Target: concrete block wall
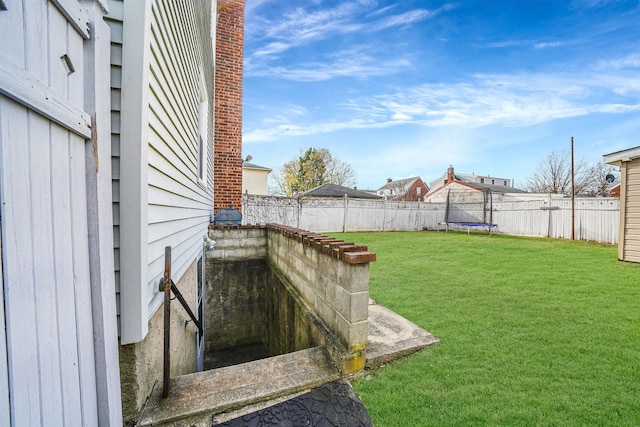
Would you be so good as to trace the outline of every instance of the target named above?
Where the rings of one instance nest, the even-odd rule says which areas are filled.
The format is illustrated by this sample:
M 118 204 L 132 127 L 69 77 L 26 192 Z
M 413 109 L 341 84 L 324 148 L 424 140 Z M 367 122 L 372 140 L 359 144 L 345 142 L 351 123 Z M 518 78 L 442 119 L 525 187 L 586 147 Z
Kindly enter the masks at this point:
M 209 237 L 216 242 L 214 249 L 207 250 L 206 254 L 205 329 L 205 348 L 207 352 L 260 342 L 264 339 L 266 315 L 264 310 L 267 275 L 266 263 L 267 255 L 267 234 L 264 227 L 250 227 L 210 226 Z
M 205 353 L 209 353 L 244 345 L 260 343 L 266 339 L 265 330 L 265 324 L 267 319 L 265 311 L 265 303 L 268 299 L 266 292 L 268 280 L 267 269 L 267 263 L 265 259 L 251 259 L 232 261 L 210 260 L 206 264 L 205 315 Z
M 294 228 L 273 224 L 262 226 L 210 226 L 209 237 L 217 242 L 215 248 L 207 252 L 207 257 L 214 262 L 243 260 L 263 258 L 285 278 L 300 296 L 313 315 L 321 320 L 332 336 L 321 340 L 326 343 L 343 373 L 347 374 L 364 368 L 368 333 L 369 263 L 376 260 L 375 253 L 369 252 L 367 247 Z
M 208 249 L 206 258 L 223 261 L 235 261 L 251 259 L 267 259 L 267 233 L 265 228 L 261 226 L 243 226 L 242 228 L 226 226 L 210 226 L 209 237 L 216 242 L 214 249 Z
M 337 361 L 343 373 L 350 373 L 364 368 L 368 333 L 369 271 L 369 263 L 375 260 L 375 254 L 368 251 L 366 247 L 289 227 L 270 224 L 266 226 L 268 231 L 268 247 L 267 254 L 269 262 L 285 275 L 310 308 L 340 340 L 344 347 Z

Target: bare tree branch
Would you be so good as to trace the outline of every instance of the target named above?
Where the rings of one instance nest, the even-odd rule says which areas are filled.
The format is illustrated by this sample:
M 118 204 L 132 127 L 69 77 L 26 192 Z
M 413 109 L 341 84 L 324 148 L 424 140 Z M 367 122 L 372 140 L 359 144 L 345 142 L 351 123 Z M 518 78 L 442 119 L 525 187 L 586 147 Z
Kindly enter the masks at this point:
M 526 179 L 525 190 L 534 193 L 546 193 L 571 195 L 571 166 L 570 151 L 554 151 L 541 161 L 535 173 Z M 589 165 L 582 159 L 574 165 L 574 175 L 575 196 L 582 197 L 607 196 L 609 185 L 606 181 L 606 175 L 615 172 L 612 166 L 601 163 Z

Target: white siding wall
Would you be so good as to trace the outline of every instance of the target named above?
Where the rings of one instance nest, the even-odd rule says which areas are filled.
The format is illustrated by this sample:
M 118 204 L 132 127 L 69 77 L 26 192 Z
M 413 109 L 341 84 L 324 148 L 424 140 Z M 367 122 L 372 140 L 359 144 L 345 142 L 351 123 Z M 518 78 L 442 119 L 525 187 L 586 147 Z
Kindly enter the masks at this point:
M 114 259 L 115 268 L 116 302 L 118 313 L 118 323 L 120 319 L 120 221 L 120 210 L 119 205 L 120 189 L 120 145 L 121 111 L 122 68 L 123 16 L 123 0 L 108 0 L 109 14 L 106 21 L 111 31 L 111 49 L 110 53 L 111 69 L 111 147 L 112 181 L 113 221 Z
M 122 111 L 126 111 L 129 103 L 142 102 L 141 107 L 147 111 L 141 117 L 147 124 L 137 124 L 143 139 L 141 164 L 127 163 L 128 170 L 124 170 L 124 158 L 139 148 L 125 133 L 113 135 L 114 155 L 113 159 L 114 177 L 114 189 L 120 197 L 114 199 L 114 216 L 120 228 L 115 230 L 117 235 L 116 252 L 120 249 L 120 265 L 124 265 L 123 252 L 142 255 L 140 270 L 127 278 L 124 270 L 119 273 L 121 322 L 129 322 L 128 317 L 137 316 L 137 300 L 130 304 L 122 299 L 140 297 L 139 303 L 144 305 L 144 318 L 131 319 L 134 330 L 129 334 L 128 324 L 124 325 L 123 343 L 140 341 L 146 333 L 146 322 L 162 302 L 162 295 L 158 291 L 158 283 L 164 269 L 164 246 L 172 246 L 172 275 L 176 282 L 201 253 L 203 240 L 211 217 L 213 200 L 213 72 L 213 44 L 208 17 L 215 8 L 215 2 L 150 0 L 150 8 L 145 11 L 149 26 L 147 60 L 142 66 L 144 93 L 139 99 L 127 99 L 127 94 L 120 97 Z M 127 26 L 138 24 L 144 32 L 144 25 L 127 21 L 127 2 L 122 17 L 113 16 L 112 28 L 123 27 L 124 40 L 120 51 L 117 36 L 112 36 L 112 61 L 114 104 L 118 102 L 118 56 L 123 52 L 122 77 L 137 72 L 127 68 L 128 35 Z M 205 145 L 206 149 L 207 180 L 201 181 L 198 177 L 198 124 L 201 78 L 205 83 L 209 106 L 208 123 L 209 135 Z M 146 212 L 139 228 L 140 242 L 128 242 L 129 236 L 125 236 L 123 219 L 129 219 L 125 199 L 142 202 L 141 210 Z M 125 124 L 115 104 L 113 113 L 114 129 Z M 139 185 L 141 195 L 128 194 Z M 141 168 L 139 172 L 129 170 L 131 166 Z M 125 180 L 135 180 L 134 185 L 125 184 Z M 116 6 L 119 2 L 111 0 L 110 5 Z M 130 306 L 134 306 L 132 312 L 125 312 Z

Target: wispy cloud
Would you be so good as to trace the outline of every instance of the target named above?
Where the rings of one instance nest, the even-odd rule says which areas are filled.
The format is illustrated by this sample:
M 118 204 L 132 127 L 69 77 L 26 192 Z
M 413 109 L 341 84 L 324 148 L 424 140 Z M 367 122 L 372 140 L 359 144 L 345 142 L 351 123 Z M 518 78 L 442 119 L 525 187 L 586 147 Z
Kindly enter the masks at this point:
M 498 49 L 514 47 L 529 47 L 535 49 L 544 49 L 558 47 L 566 45 L 566 42 L 556 41 L 551 42 L 547 41 L 527 40 L 504 40 L 506 41 L 488 42 L 475 45 L 480 48 L 489 49 Z
M 478 74 L 463 82 L 424 84 L 392 93 L 354 99 L 344 103 L 340 115 L 343 119 L 327 118 L 304 124 L 291 125 L 283 124 L 271 128 L 267 125 L 263 130 L 253 130 L 245 134 L 245 142 L 270 140 L 287 135 L 309 135 L 347 129 L 382 128 L 409 123 L 422 126 L 435 127 L 458 126 L 469 128 L 493 125 L 510 126 L 526 126 L 543 122 L 597 113 L 618 114 L 640 112 L 640 82 L 634 77 L 595 73 L 577 76 L 569 74 L 522 74 L 516 75 Z
M 278 21 L 270 20 L 262 20 L 259 30 L 251 32 L 261 39 L 266 41 L 265 45 L 256 49 L 253 54 L 259 56 L 281 53 L 294 47 L 301 46 L 323 39 L 336 34 L 341 34 L 356 31 L 360 25 L 351 23 L 353 17 L 358 15 L 369 6 L 369 2 L 365 0 L 343 3 L 335 7 L 309 11 L 299 7 L 285 13 Z
M 418 9 L 395 15 L 390 16 L 366 26 L 365 29 L 370 32 L 377 31 L 389 28 L 413 24 L 433 17 L 444 11 L 449 10 L 453 7 L 449 6 L 446 6 L 439 9 L 432 11 L 424 9 Z
M 252 14 L 254 10 L 266 3 L 270 2 L 275 0 L 247 0 L 245 3 L 245 16 L 248 16 Z
M 634 53 L 619 58 L 603 61 L 598 62 L 597 68 L 601 70 L 612 70 L 635 69 L 640 69 L 640 54 Z
M 395 27 L 414 24 L 431 18 L 456 7 L 451 4 L 445 5 L 435 10 L 419 9 L 412 10 L 378 19 L 378 16 L 394 8 L 386 7 L 379 9 L 375 9 L 377 2 L 368 0 L 360 0 L 341 3 L 336 7 L 310 11 L 300 7 L 286 13 L 277 21 L 271 20 L 262 20 L 259 29 L 254 29 L 250 34 L 259 39 L 265 41 L 263 45 L 254 50 L 250 55 L 261 56 L 280 54 L 290 49 L 333 37 L 337 35 L 359 32 L 371 33 Z
M 558 47 L 562 46 L 566 44 L 565 42 L 534 42 L 533 45 L 534 49 L 542 49 Z
M 382 59 L 370 55 L 364 52 L 374 51 L 374 47 L 358 46 L 351 49 L 334 52 L 325 56 L 321 60 L 288 66 L 267 66 L 263 64 L 255 64 L 250 61 L 245 61 L 245 75 L 257 77 L 273 77 L 281 79 L 302 82 L 323 81 L 338 77 L 347 77 L 364 78 L 375 76 L 391 74 L 404 67 L 411 66 L 411 61 L 407 58 L 390 58 Z

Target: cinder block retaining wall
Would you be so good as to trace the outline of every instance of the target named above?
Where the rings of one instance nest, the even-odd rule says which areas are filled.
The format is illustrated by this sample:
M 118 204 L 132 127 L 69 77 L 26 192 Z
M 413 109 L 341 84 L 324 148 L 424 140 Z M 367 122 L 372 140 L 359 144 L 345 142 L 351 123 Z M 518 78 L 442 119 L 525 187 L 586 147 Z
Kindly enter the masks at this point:
M 265 332 L 266 314 L 267 264 L 265 259 L 250 259 L 231 261 L 225 261 L 219 260 L 208 260 L 206 267 L 205 310 L 205 350 L 207 354 L 239 346 L 260 343 L 267 344 L 269 336 Z
M 375 260 L 375 254 L 368 251 L 366 247 L 293 228 L 272 224 L 264 226 L 248 226 L 229 228 L 212 227 L 208 235 L 217 242 L 216 247 L 207 254 L 212 261 L 253 259 L 266 258 L 270 267 L 275 269 L 297 293 L 313 316 L 321 320 L 320 329 L 327 329 L 323 341 L 344 373 L 350 373 L 364 368 L 368 330 L 368 307 L 369 263 Z
M 268 261 L 287 278 L 309 307 L 341 341 L 345 348 L 339 362 L 344 372 L 353 372 L 364 368 L 366 344 L 368 333 L 369 263 L 375 260 L 375 254 L 367 251 L 366 247 L 353 244 L 297 229 L 278 225 L 268 225 Z

